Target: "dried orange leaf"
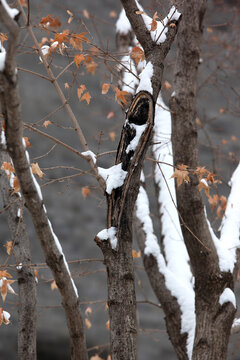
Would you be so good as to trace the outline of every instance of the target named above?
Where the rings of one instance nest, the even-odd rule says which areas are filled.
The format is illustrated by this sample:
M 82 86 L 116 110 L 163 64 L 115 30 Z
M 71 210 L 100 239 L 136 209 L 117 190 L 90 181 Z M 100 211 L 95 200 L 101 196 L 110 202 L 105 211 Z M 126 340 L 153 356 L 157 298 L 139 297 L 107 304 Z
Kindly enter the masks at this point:
M 110 323 L 109 319 L 106 323 L 106 330 L 109 331 L 110 327 Z
M 77 54 L 76 56 L 75 54 L 74 61 L 77 67 L 79 67 L 80 64 L 85 58 L 83 54 Z
M 28 137 L 24 137 L 25 143 L 26 148 L 27 147 L 31 147 L 31 145 Z
M 4 246 L 6 249 L 8 255 L 11 255 L 13 248 L 13 242 L 11 241 L 7 241 L 7 242 Z
M 52 17 L 50 14 L 45 17 L 44 16 L 40 22 L 40 24 L 48 28 L 48 27 L 57 28 L 61 26 L 61 23 L 57 17 Z
M 10 194 L 12 195 L 20 191 L 20 185 L 17 177 L 15 175 L 13 178 L 13 187 L 14 191 Z
M 190 179 L 188 175 L 190 173 L 186 170 L 187 168 L 187 166 L 183 164 L 181 165 L 179 165 L 177 169 L 176 167 L 175 170 L 171 178 L 176 178 L 177 180 L 177 187 L 179 187 L 183 182 L 184 181 L 186 183 L 190 182 Z
M 141 253 L 139 250 L 137 253 L 137 251 L 133 249 L 132 252 L 132 257 L 135 258 L 140 258 L 141 257 Z
M 112 10 L 114 11 L 110 11 L 109 16 L 111 18 L 116 18 L 117 16 L 117 15 L 116 11 Z
M 0 272 L 0 279 L 4 277 L 7 278 L 12 278 L 12 276 L 5 270 L 1 271 Z M 5 245 L 4 245 L 5 247 L 7 246 Z
M 115 141 L 116 137 L 116 134 L 113 130 L 112 132 L 109 132 L 109 136 L 111 140 L 111 141 Z
M 137 11 L 134 13 L 141 15 L 141 14 L 145 14 L 145 12 L 143 11 L 139 11 L 141 10 Z
M 115 98 L 115 99 L 120 101 L 125 104 L 127 104 L 127 101 L 125 97 L 126 96 L 130 95 L 128 94 L 130 93 L 126 91 L 122 91 L 117 88 L 115 88 L 115 93 L 116 91 Z
M 85 315 L 87 316 L 92 315 L 92 309 L 89 305 L 85 311 Z
M 70 16 L 68 20 L 68 24 L 72 22 L 73 18 L 73 13 L 69 10 L 67 10 L 68 15 Z
M 208 202 L 210 203 L 212 211 L 217 205 L 219 200 L 219 196 L 216 194 L 211 197 L 210 195 L 208 198 Z
M 83 84 L 81 84 L 79 88 L 77 90 L 77 95 L 80 101 L 80 99 L 83 93 L 86 89 L 86 86 Z
M 56 33 L 53 42 L 58 42 L 58 45 L 62 44 L 64 41 L 65 43 L 69 41 L 68 36 L 70 33 L 70 31 L 69 30 L 65 30 L 61 33 Z
M 168 81 L 165 81 L 164 84 L 164 86 L 167 91 L 171 89 L 172 86 L 171 85 Z
M 85 9 L 84 8 L 83 13 L 84 17 L 88 19 L 89 19 L 89 12 Z
M 138 65 L 139 62 L 145 60 L 145 56 L 144 51 L 139 47 L 137 46 L 133 48 L 132 47 L 131 58 L 135 60 L 137 65 Z
M 198 188 L 200 192 L 203 188 L 204 189 L 206 196 L 210 197 L 209 196 L 209 187 L 207 183 L 206 179 L 201 179 L 198 185 Z
M 84 93 L 85 94 L 81 97 L 80 101 L 81 101 L 85 100 L 89 105 L 91 97 L 91 96 L 89 92 L 88 92 Z
M 43 125 L 46 129 L 51 123 L 51 121 L 50 120 L 46 120 L 47 121 L 44 121 Z
M 56 283 L 54 279 L 51 284 L 51 290 L 53 291 L 58 288 Z
M 20 2 L 23 7 L 27 7 L 27 5 L 26 0 L 20 0 Z
M 38 164 L 39 163 L 32 163 L 31 165 L 33 174 L 35 174 L 39 176 L 41 179 L 44 175 L 44 174 L 40 168 Z
M 107 119 L 111 119 L 110 118 L 114 117 L 114 112 L 109 112 L 107 116 Z
M 199 176 L 200 180 L 202 179 L 204 175 L 209 174 L 209 171 L 203 167 L 198 166 L 194 172 L 194 174 L 197 174 Z
M 86 195 L 88 195 L 92 192 L 91 191 L 88 186 L 84 186 L 86 187 L 83 187 L 81 191 L 82 191 L 82 195 L 84 199 L 88 196 Z
M 88 33 L 86 32 L 82 32 L 84 33 L 76 34 L 72 34 L 70 41 L 70 44 L 72 44 L 74 48 L 78 50 L 82 50 L 82 42 L 89 42 L 89 40 L 84 36 Z
M 237 141 L 237 137 L 233 135 L 232 137 L 231 135 L 231 140 L 235 142 Z
M 2 167 L 1 165 L 1 170 L 5 170 L 8 174 L 14 173 L 15 170 L 14 169 L 12 165 L 8 162 L 3 162 Z
M 87 71 L 93 75 L 95 74 L 96 68 L 98 65 L 96 62 L 92 61 L 90 62 L 85 62 L 85 64 Z
M 69 89 L 69 84 L 66 82 L 64 85 L 65 88 L 68 89 Z
M 102 94 L 107 94 L 109 89 L 110 85 L 109 83 L 104 83 L 102 86 Z
M 85 318 L 85 324 L 89 330 L 91 328 L 92 326 L 92 325 L 89 319 L 87 318 Z
M 150 31 L 155 31 L 157 29 L 157 25 L 158 25 L 156 20 L 152 19 Z
M 8 40 L 8 38 L 6 34 L 2 33 L 0 33 L 0 41 L 2 45 L 3 43 L 3 42 Z

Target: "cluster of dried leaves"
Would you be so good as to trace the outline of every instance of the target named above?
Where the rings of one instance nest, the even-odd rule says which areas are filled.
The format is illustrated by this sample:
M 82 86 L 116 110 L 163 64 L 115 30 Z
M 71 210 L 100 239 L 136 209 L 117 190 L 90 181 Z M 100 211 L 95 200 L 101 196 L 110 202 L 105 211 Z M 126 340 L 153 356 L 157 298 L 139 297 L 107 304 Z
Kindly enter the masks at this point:
M 176 178 L 177 185 L 178 187 L 185 183 L 190 183 L 190 176 L 189 178 L 190 173 L 197 175 L 199 179 L 198 187 L 199 191 L 204 190 L 212 209 L 213 211 L 217 207 L 216 215 L 220 220 L 223 216 L 227 205 L 227 200 L 225 196 L 220 196 L 216 194 L 212 196 L 210 194 L 210 189 L 211 185 L 216 185 L 222 182 L 220 180 L 216 179 L 216 175 L 205 168 L 205 166 L 201 167 L 200 166 L 195 169 L 189 169 L 188 165 L 181 164 L 174 169 L 174 172 L 171 178 Z

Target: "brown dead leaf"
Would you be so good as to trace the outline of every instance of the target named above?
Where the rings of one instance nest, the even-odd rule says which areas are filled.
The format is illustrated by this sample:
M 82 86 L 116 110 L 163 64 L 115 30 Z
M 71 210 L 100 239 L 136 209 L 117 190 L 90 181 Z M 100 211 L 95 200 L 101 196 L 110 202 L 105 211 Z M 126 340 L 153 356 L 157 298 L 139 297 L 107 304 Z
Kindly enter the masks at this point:
M 87 103 L 88 105 L 90 102 L 91 96 L 89 92 L 85 92 L 87 93 L 84 93 L 80 100 L 81 101 L 85 100 Z
M 67 10 L 68 15 L 70 16 L 68 20 L 68 24 L 70 24 L 72 22 L 73 18 L 73 13 L 69 10 Z
M 84 33 L 76 34 L 72 34 L 70 41 L 70 44 L 77 50 L 83 51 L 82 50 L 82 42 L 89 42 L 89 40 L 84 36 L 88 33 L 86 32 L 82 32 Z
M 204 175 L 209 174 L 209 172 L 206 168 L 205 170 L 205 166 L 202 167 L 198 166 L 194 172 L 194 174 L 197 174 L 199 176 L 200 180 L 202 179 Z
M 135 258 L 140 258 L 141 256 L 141 251 L 139 251 L 137 252 L 136 250 L 132 249 L 132 257 Z
M 0 272 L 0 279 L 4 277 L 7 278 L 12 278 L 12 276 L 5 270 L 1 271 Z M 4 246 L 6 246 L 5 244 Z
M 137 65 L 138 65 L 139 62 L 145 60 L 145 56 L 144 52 L 140 47 L 136 46 L 137 47 L 133 47 L 131 53 L 131 58 L 135 60 Z
M 13 294 L 17 295 L 11 286 L 11 284 L 15 282 L 17 280 L 13 280 L 1 279 L 0 281 L 1 283 L 0 290 L 3 301 L 4 303 L 8 292 L 12 294 Z
M 2 45 L 3 43 L 3 42 L 8 40 L 8 36 L 5 34 L 0 32 L 0 41 Z
M 109 132 L 109 138 L 112 140 L 110 141 L 115 141 L 116 137 L 116 133 L 113 131 L 111 132 Z
M 85 324 L 89 330 L 91 328 L 92 326 L 92 325 L 89 319 L 87 318 L 85 318 Z
M 3 162 L 2 167 L 1 165 L 1 170 L 5 170 L 8 176 L 9 174 L 9 177 L 11 173 L 15 173 L 13 172 L 15 171 L 12 165 L 8 162 Z
M 102 86 L 102 93 L 103 95 L 107 94 L 110 87 L 110 84 L 108 83 L 104 83 Z
M 91 191 L 88 186 L 86 186 L 81 189 L 81 190 L 83 198 L 85 199 L 87 196 L 88 195 L 92 192 Z
M 44 174 L 40 168 L 38 164 L 39 163 L 32 163 L 31 165 L 33 174 L 35 174 L 39 176 L 41 179 L 44 175 Z
M 83 11 L 84 18 L 85 17 L 87 19 L 89 19 L 90 18 L 89 13 L 85 8 Z
M 55 29 L 61 26 L 61 23 L 57 17 L 52 17 L 50 14 L 45 17 L 44 16 L 40 22 L 40 24 L 47 28 L 51 27 Z
M 68 89 L 69 89 L 69 84 L 66 82 L 64 85 L 65 88 Z
M 79 99 L 79 101 L 83 93 L 86 89 L 86 86 L 83 84 L 81 84 L 77 90 L 77 95 Z
M 164 84 L 164 86 L 167 91 L 171 89 L 172 86 L 171 85 L 168 81 L 165 81 Z
M 57 285 L 54 279 L 51 284 L 51 290 L 54 291 L 56 289 L 58 289 Z
M 44 121 L 43 125 L 46 129 L 52 122 L 50 120 L 45 120 L 47 121 Z
M 31 147 L 31 145 L 28 137 L 24 137 L 25 142 L 25 146 L 28 148 L 29 147 Z
M 231 135 L 231 140 L 235 142 L 237 141 L 237 137 L 233 135 L 232 137 Z
M 206 180 L 205 179 L 201 179 L 198 185 L 198 190 L 201 191 L 203 189 L 204 190 L 207 197 L 209 197 L 209 187 Z
M 85 58 L 83 54 L 77 54 L 76 56 L 75 54 L 74 61 L 77 67 L 78 68 L 81 62 L 85 60 Z
M 116 18 L 117 16 L 116 10 L 115 12 L 114 10 L 109 12 L 109 17 L 112 18 Z
M 171 177 L 172 178 L 176 178 L 177 180 L 177 187 L 182 186 L 180 185 L 184 182 L 183 181 L 186 183 L 190 182 L 190 179 L 188 175 L 189 173 L 189 171 L 185 170 L 189 167 L 181 163 L 176 169 Z
M 107 116 L 107 119 L 111 119 L 110 118 L 114 117 L 114 112 L 109 112 Z
M 217 205 L 219 200 L 219 196 L 216 194 L 211 197 L 210 195 L 208 198 L 208 202 L 210 203 L 212 211 Z
M 7 254 L 10 255 L 11 255 L 13 248 L 13 242 L 11 241 L 7 241 L 7 242 L 4 246 L 6 249 Z
M 85 316 L 89 316 L 92 315 L 92 309 L 89 305 L 85 311 Z
M 106 330 L 109 331 L 110 327 L 110 323 L 109 319 L 106 323 Z
M 115 88 L 115 98 L 116 102 L 117 100 L 127 105 L 127 101 L 125 97 L 129 95 L 129 92 L 125 91 L 122 91 L 117 88 Z

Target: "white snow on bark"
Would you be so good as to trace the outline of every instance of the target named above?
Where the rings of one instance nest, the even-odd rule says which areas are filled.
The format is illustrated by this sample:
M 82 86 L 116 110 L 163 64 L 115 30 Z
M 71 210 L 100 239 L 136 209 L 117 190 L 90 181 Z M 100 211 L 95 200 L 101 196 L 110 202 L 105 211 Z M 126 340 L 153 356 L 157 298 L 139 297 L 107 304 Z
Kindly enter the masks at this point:
M 146 66 L 143 70 L 139 76 L 140 77 L 140 81 L 138 86 L 136 92 L 137 93 L 142 90 L 144 91 L 148 91 L 151 95 L 153 92 L 152 84 L 151 80 L 153 75 L 153 66 L 151 62 L 148 62 Z
M 181 324 L 181 332 L 183 333 L 187 332 L 188 336 L 187 343 L 187 350 L 189 358 L 191 360 L 195 329 L 195 315 L 194 292 L 188 281 L 183 281 L 183 279 L 179 278 L 169 269 L 163 256 L 156 237 L 154 233 L 152 221 L 150 216 L 149 205 L 147 194 L 144 188 L 140 186 L 138 197 L 136 203 L 136 214 L 141 223 L 146 236 L 145 249 L 144 251 L 145 255 L 153 255 L 157 262 L 160 273 L 165 277 L 166 287 L 168 288 L 172 295 L 176 297 L 182 313 Z
M 118 19 L 116 23 L 116 32 L 122 34 L 126 35 L 130 32 L 132 31 L 131 25 L 127 17 L 124 9 L 121 10 L 123 11 L 121 11 Z
M 118 71 L 123 71 L 121 83 L 121 90 L 126 91 L 134 95 L 135 93 L 136 88 L 138 84 L 137 71 L 134 61 L 131 59 L 130 55 L 125 55 L 126 56 L 122 56 L 121 63 L 118 67 Z M 132 46 L 129 49 L 129 54 L 131 53 Z M 128 72 L 127 69 L 123 66 L 126 66 L 129 70 Z M 133 75 L 135 74 L 136 76 Z
M 224 247 L 228 249 L 232 259 L 232 262 L 230 271 L 233 271 L 234 266 L 236 262 L 236 251 L 240 244 L 240 162 L 238 166 L 234 172 L 230 181 L 231 190 L 229 195 L 226 210 L 222 222 L 221 229 L 221 233 L 220 240 Z
M 137 0 L 135 0 L 139 11 L 143 11 L 143 14 L 138 15 L 142 17 L 144 22 L 147 29 L 149 30 L 153 41 L 156 41 L 157 44 L 163 43 L 166 39 L 166 35 L 168 31 L 168 29 L 167 25 L 169 22 L 174 20 L 177 21 L 181 15 L 174 6 L 172 6 L 168 14 L 162 21 L 156 20 L 157 22 L 157 26 L 156 30 L 152 31 L 150 31 L 151 29 L 151 24 L 153 19 L 144 12 L 144 10 Z
M 6 142 L 5 131 L 3 130 L 1 130 L 1 144 L 2 146 L 6 146 Z
M 97 234 L 97 236 L 100 240 L 104 241 L 109 239 L 112 247 L 115 250 L 117 246 L 117 239 L 116 235 L 117 231 L 116 227 L 111 227 L 107 229 L 104 229 Z
M 229 288 L 225 288 L 219 299 L 219 302 L 221 306 L 225 303 L 231 302 L 236 309 L 236 300 L 235 295 L 231 289 Z
M 127 172 L 123 170 L 122 169 L 122 163 L 120 163 L 118 164 L 113 166 L 107 169 L 106 169 L 99 167 L 98 168 L 99 175 L 105 180 L 106 184 L 106 192 L 109 194 L 111 194 L 112 190 L 122 186 L 124 182 Z
M 91 151 L 90 150 L 80 153 L 84 156 L 90 156 L 91 157 L 94 164 L 96 163 L 96 155 Z
M 174 171 L 171 138 L 171 115 L 163 101 L 161 95 L 159 95 L 155 110 L 155 120 L 153 140 L 153 153 L 155 160 L 163 162 L 156 166 L 154 176 L 155 182 L 158 187 L 159 191 L 158 201 L 161 219 L 163 242 L 165 252 L 166 266 L 175 278 L 176 286 L 172 281 L 170 287 L 168 286 L 169 290 L 178 294 L 177 298 L 182 312 L 182 333 L 186 331 L 188 334 L 187 347 L 189 358 L 191 358 L 195 331 L 195 294 L 193 289 L 194 279 L 189 264 L 190 260 L 184 243 L 176 205 L 176 194 L 174 181 L 171 177 Z M 188 298 L 189 310 L 187 307 L 183 296 L 185 289 L 188 289 Z M 182 290 L 179 284 L 180 282 L 182 285 Z M 173 287 L 177 286 L 178 290 Z M 162 171 L 159 170 L 159 165 Z M 191 326 L 188 325 L 190 321 Z
M 0 72 L 3 72 L 5 67 L 6 51 L 2 44 L 1 43 L 0 41 Z
M 127 153 L 132 150 L 135 151 L 136 148 L 138 144 L 139 140 L 141 136 L 145 130 L 147 126 L 147 124 L 141 125 L 137 125 L 132 123 L 128 123 L 131 128 L 135 129 L 136 133 L 136 134 L 127 147 L 126 152 Z
M 8 13 L 11 18 L 14 19 L 16 15 L 17 16 L 19 14 L 19 10 L 18 9 L 9 7 L 8 2 L 7 4 L 6 0 L 1 0 L 1 2 L 3 6 Z
M 222 221 L 221 228 L 221 234 L 220 239 L 216 236 L 209 222 L 208 223 L 209 228 L 214 244 L 216 248 L 219 259 L 219 266 L 221 271 L 226 272 L 233 272 L 236 261 L 236 252 L 240 245 L 240 185 L 240 163 L 234 172 L 230 181 L 231 189 L 228 199 L 226 210 Z
M 240 318 L 235 318 L 233 322 L 231 330 L 231 334 L 239 333 L 240 331 Z

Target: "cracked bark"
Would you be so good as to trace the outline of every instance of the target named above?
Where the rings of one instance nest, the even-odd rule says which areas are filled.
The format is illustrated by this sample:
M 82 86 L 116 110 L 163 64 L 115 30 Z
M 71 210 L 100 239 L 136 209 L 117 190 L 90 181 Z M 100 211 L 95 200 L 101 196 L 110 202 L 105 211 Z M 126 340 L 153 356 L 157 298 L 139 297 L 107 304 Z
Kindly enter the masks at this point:
M 16 21 L 10 18 L 0 1 L 0 20 L 9 32 L 9 38 L 4 71 L 0 73 L 1 89 L 1 95 L 0 93 L 2 112 L 4 117 L 6 129 L 7 150 L 12 160 L 26 205 L 30 213 L 44 253 L 46 261 L 52 272 L 62 298 L 62 303 L 65 313 L 70 337 L 71 351 L 71 359 L 87 360 L 87 354 L 83 323 L 79 306 L 79 299 L 75 291 L 70 274 L 66 266 L 63 255 L 60 251 L 57 245 L 44 207 L 32 178 L 28 162 L 22 140 L 22 132 L 23 134 L 17 75 L 15 69 L 15 59 L 19 36 L 19 27 Z
M 196 240 L 183 224 L 182 228 L 184 239 L 189 255 L 195 279 L 196 306 L 196 330 L 193 354 L 193 359 L 226 359 L 227 347 L 233 318 L 236 310 L 232 304 L 228 302 L 221 307 L 219 303 L 219 297 L 223 291 L 227 287 L 233 290 L 233 277 L 231 273 L 224 273 L 220 271 L 217 253 L 210 234 L 204 211 L 204 204 L 200 193 L 197 187 L 198 183 L 196 176 L 192 174 L 190 183 L 184 184 L 177 189 L 177 203 L 179 212 L 184 222 L 201 241 L 204 246 Z M 174 2 L 182 14 L 182 20 L 178 30 L 177 55 L 175 69 L 175 81 L 174 86 L 175 94 L 170 101 L 170 107 L 172 115 L 172 140 L 175 166 L 183 163 L 192 168 L 198 167 L 198 154 L 196 118 L 196 85 L 203 26 L 202 22 L 205 11 L 205 0 L 188 2 L 188 1 L 179 0 Z

